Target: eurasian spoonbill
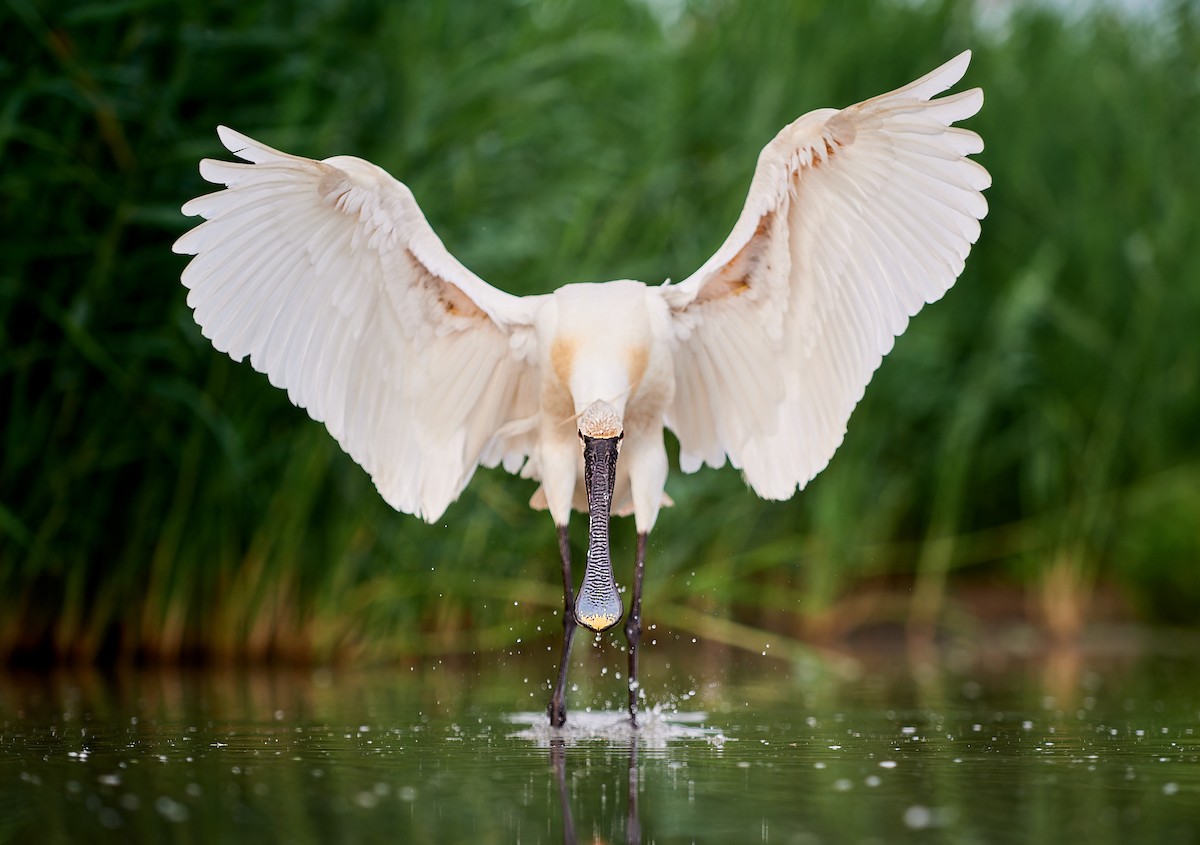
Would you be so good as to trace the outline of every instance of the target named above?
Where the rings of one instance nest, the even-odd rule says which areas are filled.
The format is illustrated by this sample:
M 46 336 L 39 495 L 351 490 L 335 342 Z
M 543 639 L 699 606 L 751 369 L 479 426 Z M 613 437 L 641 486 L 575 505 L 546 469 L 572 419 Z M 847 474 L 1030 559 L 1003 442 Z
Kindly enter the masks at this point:
M 503 468 L 539 482 L 530 505 L 548 510 L 558 530 L 564 595 L 563 641 L 558 675 L 548 709 L 552 725 L 564 725 L 567 663 L 576 623 L 600 632 L 617 624 L 624 614 L 609 555 L 609 513 L 634 516 L 638 538 L 627 621 L 629 712 L 636 725 L 641 599 L 646 541 L 664 503 L 668 464 L 663 427 L 676 433 L 683 472 L 730 463 L 763 499 L 787 500 L 827 465 L 873 372 L 920 307 L 941 297 L 959 276 L 987 209 L 988 172 L 967 157 L 983 149 L 979 135 L 951 124 L 975 115 L 984 100 L 979 88 L 934 99 L 961 79 L 971 58 L 968 51 L 907 86 L 848 108 L 814 110 L 784 128 L 761 152 L 743 211 L 722 247 L 684 282 L 651 286 L 631 280 L 566 285 L 546 295 L 515 297 L 490 286 L 452 257 L 429 226 L 409 189 L 375 165 L 347 155 L 316 161 L 283 153 L 224 127 L 217 129 L 224 146 L 248 163 L 203 160 L 202 177 L 225 188 L 185 203 L 182 213 L 207 219 L 176 242 L 174 251 L 195 256 L 181 275 L 196 322 L 218 350 L 249 362 L 320 422 L 368 473 L 389 505 L 432 522 L 459 496 L 478 465 Z M 590 515 L 584 580 L 574 594 L 567 529 L 572 508 Z

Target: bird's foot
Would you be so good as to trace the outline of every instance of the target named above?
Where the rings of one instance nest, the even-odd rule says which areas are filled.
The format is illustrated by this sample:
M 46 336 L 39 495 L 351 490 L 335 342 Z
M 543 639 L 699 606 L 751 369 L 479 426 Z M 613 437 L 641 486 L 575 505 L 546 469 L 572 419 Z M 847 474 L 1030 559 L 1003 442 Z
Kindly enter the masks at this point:
M 560 728 L 564 726 L 566 722 L 566 709 L 564 700 L 556 698 L 552 698 L 547 708 L 549 718 L 551 727 Z

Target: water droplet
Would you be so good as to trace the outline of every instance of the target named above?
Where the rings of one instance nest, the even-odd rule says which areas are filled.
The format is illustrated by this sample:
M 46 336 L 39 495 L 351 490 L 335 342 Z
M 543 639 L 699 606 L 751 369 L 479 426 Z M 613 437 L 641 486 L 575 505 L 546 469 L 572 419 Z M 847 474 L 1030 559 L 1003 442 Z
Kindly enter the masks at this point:
M 915 830 L 920 830 L 929 827 L 932 821 L 932 814 L 929 808 L 921 805 L 913 805 L 906 809 L 903 817 L 905 825 L 909 828 Z
M 98 820 L 102 827 L 109 829 L 116 829 L 122 826 L 123 822 L 119 813 L 111 807 L 103 807 L 98 814 Z
M 181 803 L 167 796 L 160 796 L 155 802 L 155 808 L 157 812 L 169 821 L 177 823 L 181 823 L 187 821 L 189 817 L 189 813 L 187 807 Z

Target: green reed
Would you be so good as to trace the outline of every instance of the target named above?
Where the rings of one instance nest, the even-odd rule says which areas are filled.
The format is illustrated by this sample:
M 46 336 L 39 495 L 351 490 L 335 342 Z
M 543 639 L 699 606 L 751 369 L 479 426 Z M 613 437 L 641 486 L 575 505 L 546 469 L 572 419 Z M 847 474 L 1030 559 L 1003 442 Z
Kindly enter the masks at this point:
M 329 436 L 256 373 L 214 352 L 190 320 L 170 243 L 189 226 L 177 206 L 206 189 L 195 169 L 199 157 L 222 154 L 213 129 L 219 122 L 314 158 L 351 152 L 377 162 L 408 183 L 446 245 L 483 278 L 516 293 L 544 292 L 566 281 L 686 276 L 720 244 L 740 208 L 758 150 L 785 123 L 813 107 L 849 103 L 894 87 L 970 46 L 976 54 L 966 82 L 986 88 L 986 107 L 969 125 L 985 136 L 991 212 L 959 285 L 916 319 L 874 379 L 831 466 L 788 504 L 758 502 L 731 470 L 670 479 L 675 508 L 664 512 L 652 539 L 646 586 L 648 621 L 750 647 L 768 630 L 784 639 L 831 639 L 876 621 L 970 631 L 972 610 L 956 598 L 964 584 L 1006 584 L 1022 591 L 1050 630 L 1070 635 L 1088 618 L 1097 588 L 1118 592 L 1148 622 L 1191 622 L 1200 584 L 1191 564 L 1200 548 L 1200 454 L 1194 433 L 1200 418 L 1200 246 L 1193 232 L 1200 196 L 1197 13 L 1184 3 L 1158 24 L 1095 13 L 1073 22 L 1031 9 L 987 27 L 972 21 L 967 4 L 693 3 L 662 19 L 646 3 L 502 2 L 485 4 L 216 2 L 60 3 L 8 0 L 0 11 L 0 402 L 5 407 L 0 482 L 0 654 L 166 658 L 329 658 L 499 647 L 557 626 L 557 554 L 549 518 L 526 507 L 532 484 L 483 470 L 437 526 L 392 512 Z M 631 559 L 632 532 L 622 524 L 614 537 Z

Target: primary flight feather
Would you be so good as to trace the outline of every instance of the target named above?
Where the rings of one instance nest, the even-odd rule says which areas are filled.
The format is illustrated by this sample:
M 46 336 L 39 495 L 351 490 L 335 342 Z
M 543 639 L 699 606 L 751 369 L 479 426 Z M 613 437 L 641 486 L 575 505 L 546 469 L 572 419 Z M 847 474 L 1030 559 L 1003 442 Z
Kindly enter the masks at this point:
M 222 126 L 221 142 L 246 164 L 204 160 L 200 173 L 224 189 L 186 203 L 182 212 L 206 219 L 175 243 L 174 251 L 195 256 L 181 275 L 196 321 L 217 349 L 253 365 L 331 432 L 393 507 L 433 522 L 458 497 L 478 465 L 500 466 L 541 482 L 531 504 L 548 509 L 558 528 L 564 581 L 564 645 L 559 677 L 549 709 L 552 723 L 563 724 L 567 656 L 576 622 L 598 631 L 616 624 L 624 614 L 608 552 L 608 513 L 633 513 L 639 537 L 632 602 L 625 628 L 630 644 L 630 713 L 637 719 L 637 646 L 645 539 L 666 499 L 665 426 L 677 435 L 683 472 L 731 463 L 762 498 L 787 499 L 827 465 L 873 372 L 917 310 L 943 296 L 959 275 L 987 210 L 988 172 L 968 157 L 983 150 L 978 134 L 951 125 L 977 113 L 984 99 L 979 88 L 934 99 L 961 79 L 970 61 L 969 51 L 904 87 L 842 110 L 814 110 L 787 126 L 761 152 L 743 211 L 722 247 L 684 282 L 651 287 L 634 281 L 566 285 L 549 294 L 517 298 L 490 286 L 453 258 L 429 226 L 409 189 L 376 166 L 348 155 L 317 161 L 280 152 Z M 566 529 L 572 507 L 589 513 L 589 544 L 584 582 L 574 594 Z

